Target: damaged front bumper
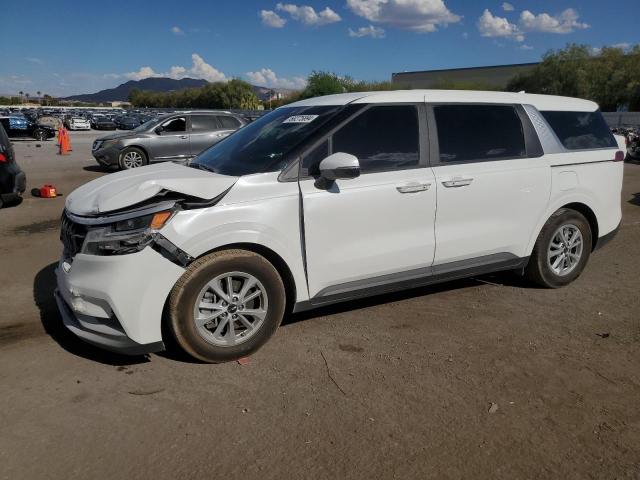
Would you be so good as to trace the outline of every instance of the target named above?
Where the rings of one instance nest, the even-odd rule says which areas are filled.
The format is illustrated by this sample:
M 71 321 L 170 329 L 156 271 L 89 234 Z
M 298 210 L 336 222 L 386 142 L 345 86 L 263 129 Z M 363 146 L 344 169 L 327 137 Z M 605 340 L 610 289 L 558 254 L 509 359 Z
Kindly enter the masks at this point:
M 119 256 L 102 256 L 79 254 L 72 259 L 61 259 L 56 272 L 57 278 L 56 300 L 65 326 L 78 337 L 90 343 L 115 352 L 127 354 L 143 354 L 164 349 L 161 330 L 162 313 L 166 299 L 176 282 L 184 272 L 184 268 L 170 261 L 157 251 L 148 247 L 137 253 Z

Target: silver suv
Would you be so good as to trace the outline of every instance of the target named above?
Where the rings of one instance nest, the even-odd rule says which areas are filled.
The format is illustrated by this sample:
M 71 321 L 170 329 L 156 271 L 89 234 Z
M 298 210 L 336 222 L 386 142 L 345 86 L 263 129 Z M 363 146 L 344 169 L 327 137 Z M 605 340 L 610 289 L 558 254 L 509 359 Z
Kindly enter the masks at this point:
M 245 120 L 228 112 L 195 111 L 169 114 L 149 121 L 130 131 L 116 133 L 101 137 L 95 140 L 92 147 L 92 154 L 99 164 L 106 167 L 116 166 L 123 170 L 144 166 L 152 162 L 170 161 L 184 162 L 194 157 L 245 125 Z

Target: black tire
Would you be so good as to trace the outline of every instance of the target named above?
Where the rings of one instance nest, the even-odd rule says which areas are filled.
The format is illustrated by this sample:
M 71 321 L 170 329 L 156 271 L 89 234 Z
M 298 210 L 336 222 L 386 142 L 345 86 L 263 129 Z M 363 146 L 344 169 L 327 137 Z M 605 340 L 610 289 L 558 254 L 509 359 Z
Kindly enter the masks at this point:
M 37 129 L 33 132 L 33 136 L 36 140 L 41 141 L 46 141 L 48 138 L 47 132 L 45 130 L 41 129 Z
M 567 285 L 580 276 L 588 261 L 592 248 L 592 233 L 590 225 L 586 218 L 581 213 L 571 209 L 561 208 L 550 217 L 540 232 L 528 264 L 525 270 L 525 274 L 528 279 L 546 288 L 559 288 Z M 548 257 L 548 251 L 554 236 L 561 226 L 571 225 L 576 227 L 582 236 L 582 247 L 578 262 L 567 274 L 559 275 L 553 270 Z
M 199 360 L 211 363 L 217 363 L 235 360 L 254 353 L 274 334 L 282 321 L 286 304 L 286 294 L 283 282 L 276 268 L 265 258 L 253 252 L 236 249 L 231 249 L 212 253 L 194 261 L 175 285 L 169 297 L 167 313 L 167 325 L 177 343 L 186 353 Z M 247 339 L 238 344 L 231 346 L 214 345 L 211 341 L 207 341 L 195 326 L 194 313 L 195 303 L 200 300 L 200 294 L 208 283 L 215 278 L 230 272 L 241 272 L 251 275 L 263 285 L 268 301 L 267 313 L 260 327 Z
M 148 165 L 148 158 L 146 154 L 142 149 L 135 147 L 127 147 L 120 152 L 118 159 L 118 165 L 121 170 L 126 170 L 143 166 Z M 135 164 L 135 167 L 128 159 L 127 155 L 135 155 L 139 156 L 141 160 L 139 164 Z

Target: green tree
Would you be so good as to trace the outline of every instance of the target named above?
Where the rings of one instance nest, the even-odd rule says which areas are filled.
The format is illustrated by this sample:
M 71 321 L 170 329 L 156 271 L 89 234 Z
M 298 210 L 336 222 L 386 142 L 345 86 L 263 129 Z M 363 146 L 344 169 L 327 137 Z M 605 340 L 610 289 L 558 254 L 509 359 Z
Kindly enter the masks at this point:
M 563 49 L 549 52 L 543 57 L 543 61 L 531 71 L 517 76 L 507 85 L 507 90 L 515 91 L 586 98 L 597 102 L 603 111 L 614 111 L 621 106 L 628 106 L 632 109 L 640 108 L 640 45 L 625 53 L 621 48 L 604 48 L 597 52 L 587 45 L 570 44 Z

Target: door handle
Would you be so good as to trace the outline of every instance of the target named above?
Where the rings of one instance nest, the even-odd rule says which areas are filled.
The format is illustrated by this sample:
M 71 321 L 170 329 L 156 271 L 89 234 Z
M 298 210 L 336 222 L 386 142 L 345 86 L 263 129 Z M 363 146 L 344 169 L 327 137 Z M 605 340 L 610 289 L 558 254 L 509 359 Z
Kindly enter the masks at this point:
M 401 186 L 397 186 L 396 189 L 399 193 L 415 193 L 428 190 L 432 184 L 429 183 L 425 184 L 415 183 L 411 183 Z
M 181 135 L 180 138 L 182 139 L 186 139 L 189 137 L 186 135 Z
M 473 178 L 454 178 L 454 179 L 447 181 L 443 181 L 442 183 L 445 187 L 450 188 L 455 188 L 460 187 L 467 186 L 471 184 L 473 180 Z

